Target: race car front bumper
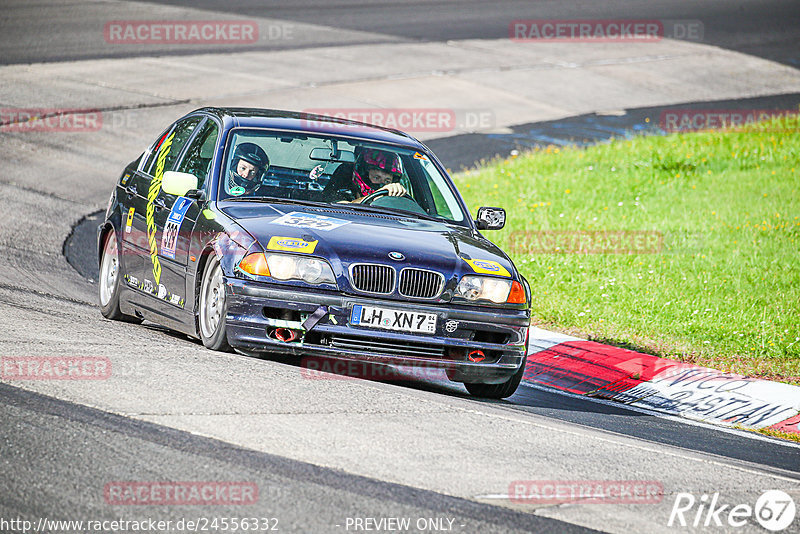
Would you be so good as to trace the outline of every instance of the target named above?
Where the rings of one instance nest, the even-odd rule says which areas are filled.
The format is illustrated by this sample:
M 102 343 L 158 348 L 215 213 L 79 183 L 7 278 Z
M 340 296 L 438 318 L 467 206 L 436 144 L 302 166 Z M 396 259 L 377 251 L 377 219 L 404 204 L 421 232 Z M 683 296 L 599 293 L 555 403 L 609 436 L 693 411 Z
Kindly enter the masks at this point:
M 471 383 L 500 383 L 506 381 L 524 364 L 527 347 L 527 336 L 530 317 L 527 310 L 469 307 L 394 300 L 284 287 L 236 278 L 226 278 L 227 334 L 230 346 L 247 353 L 282 353 L 371 363 L 413 373 L 428 369 L 444 370 L 452 381 Z M 353 325 L 350 321 L 352 308 L 358 305 L 421 313 L 434 313 L 437 319 L 434 333 L 413 333 Z

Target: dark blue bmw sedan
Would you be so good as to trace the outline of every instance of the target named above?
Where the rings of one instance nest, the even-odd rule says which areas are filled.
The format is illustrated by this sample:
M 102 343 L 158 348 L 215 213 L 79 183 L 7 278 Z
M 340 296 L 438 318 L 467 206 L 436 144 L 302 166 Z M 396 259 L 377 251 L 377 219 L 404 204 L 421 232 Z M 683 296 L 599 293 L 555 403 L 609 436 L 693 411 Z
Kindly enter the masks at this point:
M 474 221 L 444 167 L 423 144 L 402 132 L 329 117 L 271 110 L 202 108 L 174 122 L 120 175 L 98 234 L 101 311 L 107 318 L 137 322 L 146 319 L 199 338 L 211 350 L 235 350 L 248 354 L 288 354 L 362 362 L 403 370 L 409 367 L 441 369 L 452 380 L 464 383 L 470 394 L 501 399 L 515 393 L 524 371 L 530 313 L 530 288 L 507 255 L 480 233 L 504 227 L 505 213 L 501 207 L 481 207 Z

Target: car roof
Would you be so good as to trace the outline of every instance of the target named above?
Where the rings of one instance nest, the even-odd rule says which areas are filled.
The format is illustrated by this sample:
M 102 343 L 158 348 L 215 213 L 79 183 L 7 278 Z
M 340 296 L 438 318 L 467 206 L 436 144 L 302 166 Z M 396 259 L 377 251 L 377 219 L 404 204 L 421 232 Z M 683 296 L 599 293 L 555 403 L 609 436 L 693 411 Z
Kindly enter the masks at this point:
M 424 144 L 411 136 L 398 130 L 372 125 L 347 119 L 300 112 L 269 109 L 228 107 L 224 108 L 214 107 L 204 107 L 192 113 L 203 112 L 214 115 L 222 121 L 226 130 L 232 127 L 239 127 L 262 128 L 316 133 L 324 135 L 341 136 L 383 142 L 410 147 L 428 151 Z

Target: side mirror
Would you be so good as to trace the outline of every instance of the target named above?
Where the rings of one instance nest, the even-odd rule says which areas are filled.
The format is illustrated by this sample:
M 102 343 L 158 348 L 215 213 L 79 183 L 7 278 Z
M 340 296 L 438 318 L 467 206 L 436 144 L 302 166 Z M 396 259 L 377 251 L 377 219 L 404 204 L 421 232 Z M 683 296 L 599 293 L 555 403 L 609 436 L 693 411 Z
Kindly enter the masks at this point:
M 184 196 L 189 191 L 197 188 L 198 182 L 198 178 L 194 175 L 190 173 L 186 173 L 171 171 L 167 171 L 163 173 L 161 188 L 165 193 L 177 196 Z
M 504 208 L 492 207 L 480 207 L 478 210 L 475 222 L 479 230 L 498 230 L 503 228 L 505 224 L 506 214 Z

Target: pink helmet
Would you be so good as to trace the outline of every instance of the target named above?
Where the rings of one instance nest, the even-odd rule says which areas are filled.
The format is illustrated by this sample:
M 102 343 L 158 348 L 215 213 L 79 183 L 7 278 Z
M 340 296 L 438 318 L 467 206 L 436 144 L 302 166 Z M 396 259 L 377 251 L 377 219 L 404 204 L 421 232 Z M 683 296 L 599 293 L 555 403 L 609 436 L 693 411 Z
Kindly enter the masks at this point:
M 378 149 L 363 149 L 359 154 L 356 160 L 354 174 L 354 182 L 360 188 L 362 195 L 367 195 L 371 193 L 375 190 L 374 185 L 369 178 L 368 170 L 370 167 L 377 168 L 392 174 L 397 178 L 403 175 L 402 161 L 396 153 Z
M 363 150 L 360 156 L 364 164 L 369 166 L 373 166 L 390 173 L 401 176 L 403 172 L 401 159 L 396 153 L 375 149 Z

